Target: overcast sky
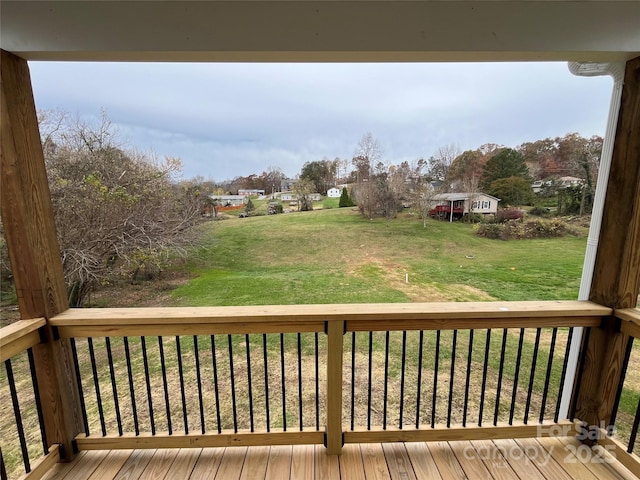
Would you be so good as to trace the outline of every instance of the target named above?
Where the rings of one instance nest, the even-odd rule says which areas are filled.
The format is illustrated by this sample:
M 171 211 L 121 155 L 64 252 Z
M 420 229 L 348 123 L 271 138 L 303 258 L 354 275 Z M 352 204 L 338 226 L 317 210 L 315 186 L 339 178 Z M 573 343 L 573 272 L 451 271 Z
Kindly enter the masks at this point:
M 394 163 L 434 155 L 441 146 L 454 143 L 462 150 L 474 149 L 487 142 L 513 147 L 523 142 L 577 132 L 585 136 L 604 134 L 612 85 L 611 77 L 584 78 L 571 75 L 565 63 L 453 64 L 217 64 L 62 63 L 36 62 L 30 64 L 37 109 L 60 109 L 89 121 L 96 120 L 104 108 L 126 146 L 162 156 L 177 156 L 183 160 L 185 179 L 198 175 L 218 181 L 253 173 L 260 174 L 271 166 L 280 167 L 288 176 L 296 176 L 305 161 L 352 157 L 359 139 L 370 131 L 384 148 L 384 161 Z

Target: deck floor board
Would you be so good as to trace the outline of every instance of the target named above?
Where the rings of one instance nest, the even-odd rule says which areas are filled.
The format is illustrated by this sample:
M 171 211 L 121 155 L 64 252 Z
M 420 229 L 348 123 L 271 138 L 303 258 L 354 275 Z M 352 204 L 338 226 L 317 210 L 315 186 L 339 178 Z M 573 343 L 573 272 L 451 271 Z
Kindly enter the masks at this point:
M 289 446 L 100 451 L 81 452 L 75 460 L 68 464 L 57 464 L 44 478 L 48 480 L 69 480 L 87 478 L 106 480 L 161 479 L 176 478 L 209 479 L 308 479 L 328 480 L 335 479 L 415 479 L 430 478 L 448 480 L 460 480 L 477 477 L 498 480 L 548 480 L 596 478 L 600 480 L 627 480 L 636 478 L 614 459 L 602 462 L 596 454 L 591 455 L 576 439 L 541 439 L 495 440 L 421 443 L 346 444 L 340 457 L 328 456 L 322 446 Z

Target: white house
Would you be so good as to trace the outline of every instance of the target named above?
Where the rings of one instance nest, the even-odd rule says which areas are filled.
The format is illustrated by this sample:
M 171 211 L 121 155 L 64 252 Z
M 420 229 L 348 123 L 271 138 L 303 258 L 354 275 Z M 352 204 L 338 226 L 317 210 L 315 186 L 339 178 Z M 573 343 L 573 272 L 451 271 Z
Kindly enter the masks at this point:
M 290 192 L 283 192 L 280 196 L 281 201 L 296 201 L 299 199 L 298 198 L 297 194 Z M 322 197 L 319 193 L 311 193 L 310 195 L 309 193 L 309 198 L 313 201 L 320 201 Z
M 443 193 L 434 195 L 433 200 L 433 209 L 429 212 L 430 216 L 449 219 L 460 218 L 468 214 L 478 214 L 487 215 L 496 214 L 500 199 L 490 195 L 480 192 L 474 193 L 464 192 L 454 193 Z
M 339 198 L 341 195 L 341 190 L 335 187 L 333 187 L 327 190 L 327 197 L 332 198 Z
M 218 202 L 220 206 L 225 207 L 230 207 L 241 206 L 247 203 L 247 197 L 244 195 L 210 195 L 209 198 L 213 201 Z

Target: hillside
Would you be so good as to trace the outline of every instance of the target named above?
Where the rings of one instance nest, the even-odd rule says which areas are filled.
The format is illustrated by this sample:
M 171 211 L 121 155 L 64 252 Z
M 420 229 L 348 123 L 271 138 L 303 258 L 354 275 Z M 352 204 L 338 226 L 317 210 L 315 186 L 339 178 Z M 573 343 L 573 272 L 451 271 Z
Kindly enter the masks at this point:
M 501 242 L 477 237 L 469 224 L 429 221 L 426 228 L 412 215 L 405 213 L 388 225 L 384 220 L 369 221 L 350 209 L 328 209 L 318 211 L 227 220 L 209 223 L 203 227 L 201 247 L 194 251 L 189 264 L 192 279 L 172 292 L 170 303 L 174 305 L 223 305 L 393 302 L 576 299 L 578 291 L 586 238 L 569 237 L 554 239 Z

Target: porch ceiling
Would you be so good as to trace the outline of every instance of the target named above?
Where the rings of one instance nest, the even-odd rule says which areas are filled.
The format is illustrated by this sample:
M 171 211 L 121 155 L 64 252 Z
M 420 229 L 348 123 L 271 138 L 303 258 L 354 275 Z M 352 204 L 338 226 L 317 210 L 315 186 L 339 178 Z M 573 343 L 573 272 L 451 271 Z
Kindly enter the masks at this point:
M 640 1 L 356 1 L 213 1 L 207 2 L 177 1 L 22 1 L 2 0 L 1 5 L 1 47 L 29 60 L 176 61 L 519 61 L 526 60 L 623 61 L 640 55 Z

